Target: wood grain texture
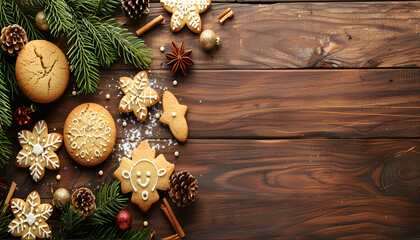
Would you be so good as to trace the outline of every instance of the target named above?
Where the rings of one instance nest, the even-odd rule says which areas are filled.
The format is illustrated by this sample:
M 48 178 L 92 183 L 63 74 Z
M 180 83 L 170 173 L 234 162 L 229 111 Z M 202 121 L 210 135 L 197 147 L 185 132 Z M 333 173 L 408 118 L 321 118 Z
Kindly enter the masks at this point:
M 133 33 L 147 22 L 159 15 L 165 16 L 166 23 L 156 27 L 141 37 L 152 50 L 154 57 L 151 69 L 170 69 L 166 65 L 167 59 L 159 50 L 160 46 L 165 46 L 167 52 L 171 50 L 171 40 L 178 44 L 185 42 L 186 49 L 193 49 L 192 57 L 195 63 L 192 69 L 264 69 L 287 68 L 329 68 L 420 67 L 420 53 L 418 49 L 420 45 L 420 2 L 384 2 L 356 3 L 335 2 L 333 3 L 298 3 L 254 4 L 230 4 L 214 3 L 208 11 L 201 15 L 203 29 L 211 29 L 222 38 L 222 45 L 209 52 L 200 47 L 199 35 L 193 33 L 186 28 L 175 34 L 170 31 L 169 26 L 171 14 L 167 13 L 159 3 L 151 3 L 151 13 L 140 20 L 128 22 L 126 26 Z M 234 11 L 235 17 L 222 25 L 218 23 L 216 17 L 229 7 Z M 115 69 L 126 69 L 131 67 L 120 62 L 112 67 Z M 117 20 L 124 22 L 128 21 L 120 11 L 116 16 Z
M 304 139 L 284 140 L 250 140 L 194 139 L 183 145 L 161 148 L 156 152 L 165 154 L 168 161 L 175 163 L 176 171 L 187 169 L 199 179 L 199 193 L 197 201 L 187 208 L 173 207 L 189 239 L 230 239 L 305 238 L 327 239 L 348 238 L 408 238 L 420 235 L 420 204 L 418 200 L 420 193 L 420 165 L 418 164 L 420 144 L 419 140 L 378 139 L 336 140 Z M 74 163 L 62 148 L 57 152 L 63 163 L 62 169 L 57 172 L 49 171 L 40 183 L 29 180 L 18 182 L 20 189 L 14 196 L 23 197 L 33 189 L 37 189 L 43 198 L 51 198 L 50 187 L 66 187 L 72 190 L 81 186 L 88 186 L 95 190 L 104 181 L 113 178 L 112 173 L 118 166 L 118 158 L 124 153 L 123 149 L 116 150 L 106 162 L 94 168 L 81 167 Z M 174 233 L 157 204 L 153 205 L 149 212 L 144 215 L 135 205 L 130 204 L 129 209 L 133 214 L 134 226 L 141 226 L 145 219 L 158 231 L 157 239 Z M 28 176 L 27 169 L 19 169 L 9 164 L 6 172 L 9 179 L 19 180 Z M 149 140 L 151 146 L 161 147 L 167 144 L 162 140 Z M 62 175 L 61 181 L 55 181 L 56 172 Z M 105 174 L 101 177 L 97 175 L 98 169 L 103 169 Z M 180 152 L 178 159 L 173 156 L 174 150 Z M 162 192 L 161 196 L 168 196 Z
M 179 99 L 180 103 L 189 106 L 187 117 L 189 128 L 189 139 L 200 138 L 306 138 L 310 137 L 337 138 L 414 137 L 419 137 L 420 131 L 420 73 L 420 69 L 404 70 L 393 69 L 373 70 L 286 70 L 264 71 L 191 71 L 187 78 L 178 78 L 178 87 L 173 85 L 168 71 L 152 71 L 150 77 L 153 86 L 161 97 L 165 89 L 169 90 Z M 156 113 L 162 113 L 161 102 L 150 109 L 149 117 L 145 123 L 138 122 L 133 114 L 122 114 L 117 110 L 122 95 L 118 87 L 119 76 L 134 76 L 138 71 L 123 71 L 103 71 L 98 92 L 93 95 L 72 97 L 72 85 L 68 88 L 64 96 L 52 104 L 38 106 L 38 111 L 30 122 L 34 124 L 40 117 L 44 118 L 52 129 L 62 132 L 63 124 L 70 111 L 79 104 L 93 101 L 106 107 L 113 116 L 117 126 L 117 137 L 128 139 L 133 131 L 139 132 L 138 136 L 142 138 L 172 138 L 170 131 L 152 116 Z M 16 137 L 18 130 L 16 126 L 9 130 L 9 137 Z M 108 92 L 112 96 L 112 100 L 106 100 L 105 96 Z M 122 121 L 128 121 L 128 127 L 122 128 Z

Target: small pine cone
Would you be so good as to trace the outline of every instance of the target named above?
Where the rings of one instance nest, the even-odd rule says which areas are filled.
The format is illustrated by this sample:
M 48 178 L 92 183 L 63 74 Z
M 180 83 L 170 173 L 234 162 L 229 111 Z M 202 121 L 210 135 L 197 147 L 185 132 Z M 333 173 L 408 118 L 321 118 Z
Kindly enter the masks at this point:
M 3 28 L 1 32 L 1 47 L 3 51 L 7 52 L 10 56 L 14 56 L 20 52 L 20 51 L 27 42 L 27 38 L 25 30 L 21 27 L 19 25 L 15 24 L 15 25 L 8 26 Z
M 72 204 L 74 208 L 74 211 L 78 212 L 86 216 L 90 215 L 95 211 L 96 207 L 95 201 L 95 197 L 91 190 L 87 188 L 80 188 L 76 190 L 75 190 L 72 195 Z
M 175 173 L 171 175 L 170 181 L 169 194 L 173 202 L 178 206 L 184 207 L 188 205 L 192 202 L 195 201 L 195 197 L 198 191 L 198 182 L 194 176 L 187 171 L 183 171 L 181 172 Z
M 144 13 L 146 13 L 150 10 L 148 10 L 149 4 L 149 0 L 121 0 L 122 6 L 123 11 L 126 16 L 128 16 L 133 19 L 137 19 L 139 17 Z

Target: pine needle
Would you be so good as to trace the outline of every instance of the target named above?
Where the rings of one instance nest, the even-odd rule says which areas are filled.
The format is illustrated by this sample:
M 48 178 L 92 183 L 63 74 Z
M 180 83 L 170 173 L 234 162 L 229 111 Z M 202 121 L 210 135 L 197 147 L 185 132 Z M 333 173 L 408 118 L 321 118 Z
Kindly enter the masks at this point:
M 6 238 L 10 238 L 10 236 L 7 231 L 8 229 L 8 225 L 11 220 L 11 215 L 9 206 L 3 203 L 3 201 L 0 201 L 0 206 L 1 204 L 0 211 L 0 238 L 2 239 Z
M 74 25 L 70 7 L 67 4 L 65 0 L 45 0 L 45 6 L 44 11 L 46 15 L 46 19 L 50 26 L 50 32 L 53 36 L 57 37 L 68 33 L 72 31 L 73 25 Z

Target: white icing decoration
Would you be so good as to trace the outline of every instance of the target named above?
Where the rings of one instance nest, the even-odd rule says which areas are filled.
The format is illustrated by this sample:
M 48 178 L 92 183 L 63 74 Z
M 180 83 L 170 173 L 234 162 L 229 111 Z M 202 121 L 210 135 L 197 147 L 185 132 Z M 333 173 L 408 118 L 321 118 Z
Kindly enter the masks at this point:
M 157 175 L 156 180 L 151 190 L 153 192 L 155 189 L 158 181 L 158 177 L 165 175 L 166 171 L 164 168 L 158 169 L 154 163 L 154 162 L 148 159 L 142 159 L 133 164 L 133 165 L 130 169 L 130 171 L 124 170 L 122 173 L 122 177 L 129 180 L 134 192 L 138 191 L 133 182 L 132 176 L 134 167 L 142 162 L 147 162 L 153 165 L 153 166 L 156 171 Z M 140 178 L 137 179 L 136 183 L 142 187 L 144 188 L 148 186 L 149 185 L 151 180 L 150 179 L 151 174 L 149 170 L 148 172 L 146 172 L 147 177 L 145 183 L 142 183 Z M 148 199 L 148 194 L 146 190 L 145 189 L 142 193 L 142 197 L 143 201 Z M 136 173 L 137 177 L 141 177 L 141 171 L 137 171 Z M 146 192 L 147 194 L 144 193 Z
M 8 232 L 12 234 L 16 234 L 20 235 L 24 231 L 27 226 L 31 227 L 35 231 L 37 227 L 39 230 L 39 236 L 43 238 L 48 238 L 51 236 L 51 232 L 48 228 L 48 225 L 44 225 L 40 226 L 37 221 L 38 218 L 40 223 L 42 223 L 42 219 L 46 220 L 52 215 L 53 209 L 51 205 L 40 205 L 34 201 L 39 197 L 34 191 L 28 196 L 27 203 L 29 205 L 29 209 L 26 208 L 26 204 L 23 203 L 23 201 L 11 201 L 11 209 L 14 214 L 19 213 L 15 219 L 9 224 L 8 228 Z M 22 239 L 27 238 L 31 238 L 36 239 L 35 235 L 29 230 L 26 234 L 22 236 Z M 41 206 L 41 213 L 37 213 L 40 206 Z
M 145 202 L 148 198 L 148 193 L 146 190 L 142 192 L 142 198 Z
M 180 27 L 181 27 L 181 21 L 187 18 L 189 26 L 199 31 L 200 17 L 196 12 L 205 10 L 210 5 L 210 1 L 202 0 L 161 0 L 162 3 L 170 8 L 173 8 L 174 10 L 171 20 L 172 24 L 172 31 Z
M 22 131 L 18 133 L 18 137 L 20 144 L 27 144 L 32 147 L 31 151 L 27 153 L 20 151 L 17 156 L 17 161 L 16 161 L 18 165 L 28 165 L 28 159 L 32 162 L 29 167 L 30 173 L 34 180 L 37 181 L 39 180 L 45 168 L 39 163 L 46 162 L 46 167 L 51 165 L 53 169 L 59 169 L 58 158 L 56 154 L 49 154 L 51 151 L 51 146 L 54 150 L 58 149 L 59 145 L 57 144 L 61 143 L 61 137 L 52 134 L 48 134 L 47 140 L 44 139 L 41 141 L 40 137 L 37 137 L 36 143 L 30 140 L 36 140 L 33 136 L 29 138 L 29 131 Z M 40 135 L 47 130 L 44 121 L 39 121 L 34 128 L 36 134 Z
M 87 156 L 92 157 L 91 154 L 97 157 L 101 156 L 100 155 L 100 150 L 106 151 L 106 146 L 108 146 L 104 143 L 108 141 L 108 135 L 111 131 L 111 127 L 107 126 L 106 122 L 102 119 L 97 117 L 98 113 L 96 112 L 92 112 L 88 113 L 84 110 L 81 110 L 80 117 L 72 119 L 72 127 L 69 132 L 72 137 L 73 137 L 73 141 L 71 145 L 72 149 L 78 149 L 80 158 L 84 158 Z M 99 133 L 99 130 L 105 129 L 103 133 Z M 77 142 L 75 141 L 78 139 L 82 139 Z M 77 116 L 77 114 L 74 115 Z
M 141 77 L 138 74 L 133 80 L 133 84 L 124 91 L 126 93 L 131 93 L 129 101 L 124 98 L 122 100 L 121 107 L 124 110 L 132 110 L 132 106 L 135 105 L 139 108 L 135 111 L 138 113 L 140 112 L 140 120 L 147 114 L 147 109 L 144 105 L 149 99 L 149 103 L 152 104 L 154 99 L 155 100 L 159 99 L 157 95 L 152 95 L 152 93 L 150 90 L 147 94 L 147 91 L 144 91 L 146 88 L 148 80 L 147 78 L 141 78 L 145 75 L 142 72 Z M 128 86 L 131 80 L 120 79 L 121 87 L 124 88 Z

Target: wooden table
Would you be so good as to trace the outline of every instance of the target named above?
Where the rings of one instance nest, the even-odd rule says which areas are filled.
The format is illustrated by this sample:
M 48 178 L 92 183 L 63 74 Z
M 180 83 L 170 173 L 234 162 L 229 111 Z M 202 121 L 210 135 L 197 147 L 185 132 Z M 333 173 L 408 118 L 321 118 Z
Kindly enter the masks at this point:
M 199 37 L 186 29 L 174 34 L 169 29 L 170 15 L 154 0 L 151 4 L 151 13 L 139 21 L 128 21 L 119 10 L 115 17 L 120 21 L 127 22 L 126 27 L 132 32 L 158 15 L 163 15 L 167 22 L 145 34 L 143 38 L 153 51 L 150 77 L 160 96 L 165 89 L 174 93 L 182 104 L 188 105 L 189 140 L 184 144 L 176 144 L 168 128 L 153 118 L 154 113 L 161 112 L 161 103 L 150 109 L 151 117 L 144 123 L 137 122 L 132 114 L 120 114 L 117 109 L 121 96 L 117 87 L 119 76 L 134 76 L 137 70 L 120 60 L 109 70 L 102 70 L 100 85 L 97 94 L 75 97 L 71 95 L 74 85 L 70 84 L 63 97 L 53 103 L 41 106 L 26 128 L 30 128 L 41 118 L 46 120 L 51 130 L 62 133 L 64 121 L 71 109 L 84 102 L 95 102 L 107 107 L 116 120 L 118 139 L 113 153 L 106 162 L 96 167 L 88 168 L 78 165 L 71 160 L 63 147 L 57 152 L 63 165 L 58 172 L 48 171 L 41 183 L 35 183 L 29 176 L 28 170 L 15 167 L 13 162 L 20 147 L 16 140 L 18 127 L 11 128 L 8 135 L 14 138 L 14 156 L 5 170 L 9 183 L 16 181 L 20 189 L 14 195 L 23 198 L 35 188 L 48 203 L 52 199 L 51 188 L 65 187 L 71 190 L 81 186 L 87 186 L 95 190 L 105 181 L 113 180 L 113 172 L 118 166 L 119 158 L 134 148 L 144 138 L 177 167 L 177 171 L 188 170 L 199 179 L 198 200 L 187 208 L 173 208 L 189 239 L 267 239 L 271 238 L 350 239 L 392 238 L 407 239 L 420 237 L 420 2 L 406 1 L 392 2 L 278 2 L 269 0 L 260 2 L 249 0 L 234 2 L 220 0 L 214 1 L 209 11 L 202 15 L 203 29 L 213 29 L 222 39 L 222 45 L 209 53 L 199 46 Z M 187 49 L 193 49 L 192 57 L 196 64 L 189 70 L 188 77 L 170 76 L 165 57 L 158 49 L 163 45 L 169 52 L 171 40 L 178 44 L 184 41 Z M 130 203 L 128 207 L 134 217 L 134 226 L 141 227 L 145 219 L 157 232 L 156 239 L 172 235 L 174 231 L 156 203 L 147 213 L 142 213 L 137 206 Z M 236 16 L 221 26 L 215 18 L 229 6 Z M 128 142 L 132 134 L 137 137 L 135 143 Z M 125 120 L 129 125 L 124 129 L 120 123 Z M 178 86 L 171 85 L 174 78 L 179 82 Z M 175 158 L 173 152 L 179 150 L 180 156 Z M 108 92 L 111 96 L 110 101 L 104 98 Z M 97 175 L 99 170 L 104 170 L 104 176 Z M 61 175 L 61 181 L 56 180 L 57 173 Z

